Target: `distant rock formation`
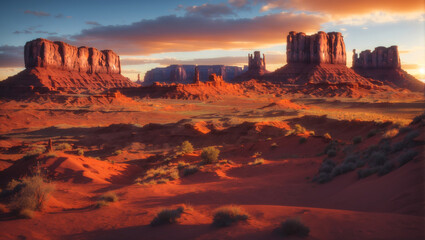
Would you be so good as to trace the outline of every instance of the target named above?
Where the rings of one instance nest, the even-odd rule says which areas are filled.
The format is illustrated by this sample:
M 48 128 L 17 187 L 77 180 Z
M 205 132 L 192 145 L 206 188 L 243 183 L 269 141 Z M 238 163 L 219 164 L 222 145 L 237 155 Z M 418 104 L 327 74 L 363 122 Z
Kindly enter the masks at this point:
M 254 55 L 250 54 L 248 54 L 248 70 L 254 70 L 259 71 L 263 70 L 263 72 L 266 68 L 266 64 L 265 57 L 264 53 L 262 59 L 261 56 L 260 51 L 256 51 L 255 50 Z
M 130 87 L 137 86 L 127 78 L 121 75 L 121 69 L 119 56 L 110 50 L 106 50 L 100 51 L 94 48 L 88 47 L 75 47 L 63 42 L 54 42 L 44 39 L 39 38 L 26 43 L 24 51 L 24 57 L 26 69 L 18 74 L 0 82 L 0 95 L 10 95 L 16 93 L 50 92 L 54 91 L 79 92 L 85 91 L 92 92 L 99 92 L 111 88 Z
M 199 68 L 197 65 L 195 68 L 195 72 L 193 82 L 195 84 L 199 84 L 200 82 Z
M 316 34 L 309 36 L 301 32 L 297 33 L 293 31 L 287 35 L 287 46 L 286 50 L 287 60 L 287 64 L 281 68 L 272 73 L 263 75 L 262 79 L 274 82 L 302 85 L 309 84 L 319 84 L 323 87 L 323 84 L 341 84 L 360 85 L 369 87 L 373 84 L 365 78 L 357 74 L 352 70 L 346 67 L 346 53 L 344 40 L 342 34 L 338 32 L 334 32 L 326 33 L 321 31 Z
M 296 33 L 298 32 L 291 31 L 287 37 L 287 46 L 286 50 L 287 54 L 287 63 L 322 64 L 339 64 L 346 65 L 346 56 L 345 45 L 342 34 L 338 32 L 333 32 L 327 33 L 320 31 L 316 34 L 309 36 L 302 32 Z
M 248 54 L 248 66 L 244 66 L 244 72 L 241 74 L 235 77 L 231 82 L 238 82 L 247 81 L 253 79 L 257 79 L 261 78 L 261 76 L 268 72 L 266 69 L 266 62 L 264 53 L 262 59 L 260 51 L 255 51 L 254 54 Z
M 144 86 L 148 86 L 153 84 L 154 82 L 165 83 L 180 83 L 187 84 L 192 83 L 195 75 L 195 65 L 171 65 L 164 68 L 155 68 L 147 72 L 146 72 L 143 83 Z M 241 67 L 234 66 L 216 65 L 198 65 L 199 75 L 199 80 L 203 82 L 207 81 L 209 75 L 214 73 L 218 75 L 222 76 L 225 81 L 229 81 L 239 74 L 243 72 Z
M 359 55 L 354 48 L 353 53 L 353 61 L 352 68 L 355 72 L 364 77 L 373 79 L 381 82 L 385 84 L 393 87 L 410 89 L 412 91 L 423 92 L 425 88 L 425 84 L 408 73 L 401 68 L 401 63 L 397 46 L 385 47 L 379 46 L 374 51 L 368 50 L 362 51 Z

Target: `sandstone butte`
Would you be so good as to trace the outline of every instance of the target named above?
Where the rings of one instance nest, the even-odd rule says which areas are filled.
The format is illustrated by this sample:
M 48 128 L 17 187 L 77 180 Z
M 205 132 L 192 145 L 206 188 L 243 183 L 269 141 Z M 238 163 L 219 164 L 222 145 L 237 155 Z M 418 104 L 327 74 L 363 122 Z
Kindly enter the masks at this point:
M 425 87 L 424 83 L 409 74 L 401 68 L 401 63 L 397 46 L 385 47 L 380 46 L 375 48 L 373 51 L 369 50 L 362 51 L 359 55 L 354 48 L 353 53 L 353 60 L 352 69 L 357 73 L 365 77 L 381 81 L 385 84 L 395 87 L 404 88 L 414 91 L 423 91 Z
M 113 88 L 132 87 L 137 85 L 125 77 L 121 75 L 121 68 L 119 56 L 111 50 L 104 50 L 100 51 L 95 48 L 89 47 L 76 47 L 60 41 L 54 42 L 44 39 L 39 38 L 26 43 L 24 51 L 25 65 L 26 69 L 14 76 L 8 78 L 0 83 L 0 94 L 15 94 L 31 92 L 47 92 L 51 91 L 70 92 L 98 92 Z

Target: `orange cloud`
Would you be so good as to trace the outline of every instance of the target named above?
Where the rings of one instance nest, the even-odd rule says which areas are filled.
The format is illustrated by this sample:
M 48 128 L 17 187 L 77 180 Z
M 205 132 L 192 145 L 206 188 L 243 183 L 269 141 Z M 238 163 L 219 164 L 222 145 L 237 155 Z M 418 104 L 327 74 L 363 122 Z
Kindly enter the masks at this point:
M 273 8 L 277 8 L 297 10 L 323 13 L 327 14 L 331 14 L 335 16 L 344 16 L 351 15 L 366 14 L 377 11 L 382 11 L 394 13 L 424 12 L 425 1 L 421 0 L 410 0 L 406 1 L 394 0 L 355 0 L 351 1 L 335 0 L 319 0 L 321 1 L 313 0 L 262 0 L 266 3 L 263 7 L 263 10 L 268 10 Z
M 325 22 L 324 18 L 316 15 L 285 13 L 279 13 L 259 17 L 238 19 L 212 19 L 194 16 L 190 16 L 178 17 L 173 15 L 160 17 L 152 20 L 144 20 L 128 25 L 100 26 L 84 30 L 79 34 L 71 37 L 71 41 L 65 40 L 75 45 L 81 46 L 82 45 L 93 46 L 100 49 L 112 49 L 122 55 L 144 55 L 156 53 L 171 52 L 194 51 L 212 49 L 227 49 L 258 48 L 264 46 L 281 43 L 285 42 L 287 32 L 294 30 L 308 32 L 314 32 L 320 29 L 320 25 Z

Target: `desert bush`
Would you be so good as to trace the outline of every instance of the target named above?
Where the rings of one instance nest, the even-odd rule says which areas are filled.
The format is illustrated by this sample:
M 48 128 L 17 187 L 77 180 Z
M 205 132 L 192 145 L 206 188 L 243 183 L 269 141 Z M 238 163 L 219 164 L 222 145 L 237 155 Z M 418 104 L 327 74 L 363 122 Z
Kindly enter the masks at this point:
M 380 166 L 384 164 L 387 160 L 387 158 L 386 154 L 380 151 L 375 151 L 369 156 L 369 160 L 368 165 L 372 167 Z
M 307 140 L 307 138 L 303 137 L 302 136 L 299 140 L 299 143 L 302 144 L 306 142 Z
M 395 169 L 395 165 L 394 163 L 389 161 L 390 162 L 386 162 L 383 166 L 381 166 L 378 171 L 378 176 L 382 176 L 388 174 L 390 172 L 394 169 Z
M 415 137 L 416 139 L 420 134 L 420 132 L 416 130 L 412 131 L 406 134 L 406 136 L 404 138 L 404 142 L 408 143 L 408 144 L 414 141 Z
M 224 206 L 219 208 L 214 211 L 213 224 L 214 225 L 218 227 L 224 227 L 229 226 L 240 221 L 246 221 L 249 217 L 247 213 L 241 208 L 238 206 L 230 205 L 228 206 Z
M 305 237 L 309 235 L 310 229 L 297 219 L 288 219 L 283 222 L 282 222 L 280 226 L 277 230 L 277 232 L 286 237 L 287 236 L 294 236 Z
M 180 149 L 180 151 L 184 154 L 188 153 L 192 153 L 194 150 L 193 146 L 189 141 L 185 141 L 181 144 Z
M 394 143 L 392 147 L 392 151 L 393 153 L 398 152 L 402 150 L 407 147 L 407 143 L 404 141 L 401 141 Z
M 399 129 L 399 133 L 402 134 L 412 131 L 413 129 L 409 127 L 403 127 Z
M 359 180 L 360 179 L 365 178 L 378 172 L 379 168 L 365 168 L 363 169 L 359 169 L 357 172 Z
M 425 113 L 424 113 L 420 115 L 415 117 L 414 118 L 410 124 L 410 125 L 414 125 L 420 123 L 424 124 L 425 122 Z
M 43 147 L 39 147 L 37 148 L 29 150 L 31 151 L 26 152 L 23 158 L 24 159 L 29 159 L 37 157 L 43 153 L 45 152 L 45 148 Z
M 378 133 L 378 130 L 377 129 L 373 129 L 369 131 L 367 135 L 367 138 L 370 138 L 374 136 Z
M 216 162 L 218 159 L 218 157 L 220 152 L 221 151 L 216 148 L 212 146 L 204 148 L 201 154 L 201 158 L 203 159 L 204 163 L 208 164 Z
M 99 200 L 103 200 L 107 202 L 116 202 L 120 199 L 119 198 L 115 192 L 109 192 L 102 194 L 99 198 Z
M 179 173 L 180 172 L 176 169 L 174 169 L 174 170 L 170 172 L 170 178 L 171 180 L 175 180 L 180 178 Z
M 36 175 L 31 177 L 26 177 L 19 181 L 12 182 L 7 188 L 14 188 L 9 190 L 14 193 L 9 204 L 9 208 L 15 211 L 19 212 L 25 209 L 36 211 L 42 210 L 45 204 L 48 200 L 52 191 L 54 190 L 54 186 L 51 184 L 46 182 L 44 178 L 40 175 Z
M 413 160 L 416 155 L 418 155 L 418 152 L 413 150 L 408 150 L 408 151 L 402 154 L 397 158 L 397 163 L 398 161 L 399 167 L 400 167 L 412 160 Z
M 352 139 L 353 144 L 358 144 L 362 142 L 362 137 L 361 136 L 357 136 Z
M 257 158 L 252 162 L 248 163 L 248 165 L 260 165 L 264 163 L 264 159 L 262 158 Z
M 78 149 L 77 153 L 79 156 L 83 156 L 84 154 L 84 150 L 82 149 Z
M 190 165 L 190 164 L 183 161 L 179 161 L 177 165 L 178 170 L 179 169 L 181 169 L 185 168 L 185 167 Z
M 199 171 L 199 168 L 196 166 L 191 166 L 189 167 L 184 169 L 183 172 L 183 176 L 186 176 L 191 175 Z
M 170 181 L 170 179 L 166 178 L 161 178 L 155 181 L 157 182 L 155 183 L 160 184 L 164 184 Z
M 52 158 L 57 157 L 57 154 L 53 152 L 51 152 L 47 154 L 46 155 L 47 158 Z
M 252 157 L 260 157 L 262 154 L 262 152 L 255 152 Z
M 58 145 L 55 147 L 55 150 L 60 150 L 58 151 L 67 150 L 71 150 L 72 148 L 72 146 L 68 143 L 62 143 Z
M 155 218 L 151 221 L 150 225 L 152 226 L 156 226 L 166 224 L 172 224 L 176 223 L 178 218 L 180 218 L 182 213 L 184 212 L 184 208 L 183 207 L 179 207 L 176 209 L 163 209 L 159 212 L 157 214 Z
M 383 135 L 384 138 L 391 138 L 397 135 L 399 131 L 397 128 L 392 128 L 394 129 L 390 129 L 386 131 Z
M 337 153 L 334 149 L 331 149 L 328 151 L 327 152 L 328 157 L 334 157 L 338 154 Z
M 322 163 L 321 167 L 319 168 L 319 172 L 331 173 L 333 168 L 336 166 L 335 162 L 333 162 L 333 161 L 329 159 L 325 159 Z
M 274 142 L 275 143 L 273 143 L 269 146 L 273 149 L 276 149 L 278 146 L 278 144 Z
M 320 172 L 311 180 L 318 183 L 324 183 L 328 182 L 332 180 L 332 177 L 329 173 L 325 172 Z
M 356 166 L 353 162 L 344 162 L 344 163 L 337 165 L 332 171 L 331 176 L 333 177 L 344 174 L 345 173 L 355 170 Z

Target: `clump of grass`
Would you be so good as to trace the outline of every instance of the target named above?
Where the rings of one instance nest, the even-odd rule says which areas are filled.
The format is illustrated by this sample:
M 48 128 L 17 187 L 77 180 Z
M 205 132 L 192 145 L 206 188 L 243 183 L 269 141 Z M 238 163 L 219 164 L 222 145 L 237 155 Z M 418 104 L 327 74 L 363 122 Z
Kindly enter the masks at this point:
M 54 186 L 46 181 L 41 175 L 35 175 L 30 177 L 26 177 L 21 180 L 15 180 L 8 184 L 8 189 L 10 194 L 13 195 L 9 204 L 10 209 L 16 212 L 21 212 L 24 210 L 41 211 L 48 200 L 52 191 L 54 190 Z
M 99 198 L 99 199 L 96 204 L 96 207 L 99 208 L 110 205 L 109 204 L 109 203 L 116 202 L 120 199 L 119 198 L 115 192 L 109 192 L 102 194 Z
M 47 158 L 52 158 L 57 157 L 57 154 L 53 152 L 51 152 L 47 154 L 46 155 Z
M 220 151 L 216 148 L 212 146 L 204 148 L 201 154 L 201 158 L 202 158 L 205 164 L 209 164 L 217 162 Z
M 262 154 L 262 152 L 255 152 L 252 157 L 255 157 L 256 158 L 261 156 Z
M 58 145 L 55 147 L 55 150 L 63 151 L 64 150 L 71 150 L 72 148 L 72 146 L 68 143 L 62 143 Z
M 177 165 L 178 170 L 179 169 L 182 169 L 190 165 L 190 164 L 183 161 L 179 161 Z
M 369 131 L 367 135 L 367 138 L 370 138 L 374 136 L 378 133 L 378 130 L 377 129 L 373 129 Z
M 186 176 L 191 175 L 199 171 L 199 168 L 196 166 L 192 166 L 185 168 L 183 171 L 183 176 Z
M 362 141 L 362 137 L 361 136 L 357 136 L 352 139 L 353 144 L 360 144 Z
M 78 149 L 77 153 L 79 156 L 83 156 L 84 154 L 84 150 L 82 149 Z
M 248 165 L 260 165 L 264 163 L 264 159 L 262 158 L 257 158 L 252 162 L 248 163 Z
M 302 144 L 306 142 L 307 140 L 307 138 L 303 137 L 302 136 L 299 140 L 299 143 Z
M 176 169 L 172 170 L 174 171 L 171 171 L 170 175 L 170 179 L 173 180 L 179 179 L 180 178 L 179 173 L 180 172 Z
M 177 222 L 177 219 L 181 217 L 181 215 L 184 211 L 184 207 L 179 207 L 176 209 L 163 209 L 159 212 L 157 213 L 156 217 L 152 220 L 150 224 L 151 226 L 155 226 L 167 224 L 173 224 Z
M 274 142 L 275 143 L 273 143 L 269 146 L 273 149 L 276 149 L 278 146 L 278 144 Z
M 114 155 L 118 155 L 117 156 L 122 154 L 122 150 L 116 150 L 115 152 L 114 150 Z
M 277 229 L 277 232 L 285 237 L 290 236 L 294 236 L 305 237 L 309 235 L 310 231 L 309 227 L 305 226 L 302 222 L 297 219 L 294 219 L 290 218 L 281 223 L 280 227 Z
M 29 209 L 23 209 L 19 211 L 19 216 L 22 216 L 20 217 L 30 219 L 34 218 L 35 212 L 33 210 Z
M 247 213 L 241 208 L 238 206 L 230 205 L 228 206 L 224 206 L 219 208 L 214 211 L 213 224 L 214 225 L 218 227 L 223 227 L 230 226 L 240 221 L 246 221 L 249 217 Z
M 329 181 L 333 179 L 332 178 L 331 174 L 333 170 L 336 165 L 336 163 L 329 159 L 325 159 L 322 163 L 322 164 L 317 175 L 311 180 L 315 181 L 313 182 L 324 183 Z
M 37 157 L 43 153 L 45 152 L 45 148 L 43 147 L 38 147 L 34 149 L 29 150 L 31 151 L 26 152 L 26 153 L 23 158 L 25 159 L 29 159 Z
M 193 146 L 189 141 L 185 141 L 181 144 L 180 149 L 181 153 L 185 154 L 190 153 L 192 153 L 194 150 Z

